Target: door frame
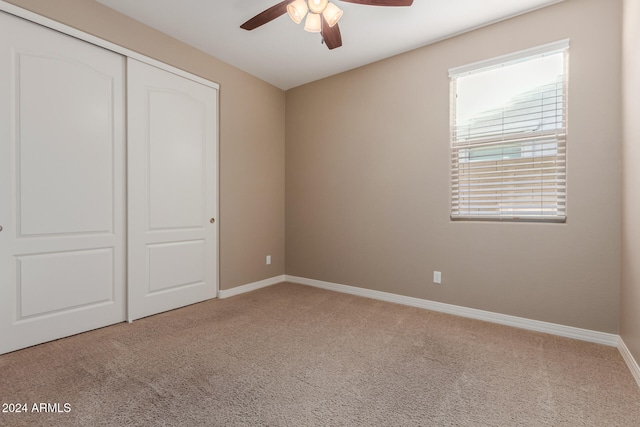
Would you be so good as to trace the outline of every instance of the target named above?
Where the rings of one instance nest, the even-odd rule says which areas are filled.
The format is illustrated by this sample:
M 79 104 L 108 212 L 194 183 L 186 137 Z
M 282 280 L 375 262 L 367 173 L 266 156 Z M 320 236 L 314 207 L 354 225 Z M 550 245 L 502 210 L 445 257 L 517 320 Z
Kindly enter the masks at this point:
M 220 84 L 201 77 L 116 44 L 30 11 L 4 1 L 0 0 L 0 12 L 4 12 L 73 37 L 121 55 L 125 57 L 134 59 L 212 88 L 218 92 L 216 98 L 216 120 L 215 143 L 216 160 L 215 164 L 216 170 L 216 205 L 214 214 L 215 222 L 215 247 L 216 253 L 215 292 L 217 298 L 220 293 L 219 283 L 220 279 L 220 162 L 220 118 L 219 97 Z M 129 270 L 125 262 L 125 271 Z M 126 310 L 128 314 L 128 301 Z

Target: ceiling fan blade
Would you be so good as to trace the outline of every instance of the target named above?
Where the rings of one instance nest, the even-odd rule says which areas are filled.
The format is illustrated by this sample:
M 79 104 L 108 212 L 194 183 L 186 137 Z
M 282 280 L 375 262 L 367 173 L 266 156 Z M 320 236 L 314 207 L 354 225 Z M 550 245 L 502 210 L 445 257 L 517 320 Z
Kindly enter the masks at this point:
M 294 0 L 285 0 L 269 8 L 250 19 L 241 25 L 240 28 L 250 31 L 267 23 L 281 16 L 287 12 L 287 5 Z
M 342 0 L 340 1 L 359 4 L 365 5 L 380 6 L 410 6 L 413 4 L 413 0 Z
M 331 28 L 323 15 L 322 29 L 321 34 L 324 42 L 330 50 L 337 48 L 342 46 L 342 42 L 341 33 L 339 27 L 337 23 Z

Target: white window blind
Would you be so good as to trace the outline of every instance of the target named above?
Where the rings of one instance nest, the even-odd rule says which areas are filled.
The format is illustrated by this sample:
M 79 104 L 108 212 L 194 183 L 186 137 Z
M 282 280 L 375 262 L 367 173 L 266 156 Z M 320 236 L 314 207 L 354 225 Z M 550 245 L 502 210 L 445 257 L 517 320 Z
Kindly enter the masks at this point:
M 484 62 L 450 70 L 451 86 L 451 219 L 523 220 L 562 221 L 566 220 L 566 173 L 568 41 L 562 41 Z

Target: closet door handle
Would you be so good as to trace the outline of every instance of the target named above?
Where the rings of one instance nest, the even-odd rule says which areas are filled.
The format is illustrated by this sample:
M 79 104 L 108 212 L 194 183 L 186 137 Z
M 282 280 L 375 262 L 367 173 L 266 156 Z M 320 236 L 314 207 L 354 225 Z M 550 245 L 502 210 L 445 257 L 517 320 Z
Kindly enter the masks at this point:
M 0 224 L 0 233 L 3 229 L 3 228 Z
M 212 224 L 216 221 L 215 220 L 214 218 L 210 218 L 209 222 Z

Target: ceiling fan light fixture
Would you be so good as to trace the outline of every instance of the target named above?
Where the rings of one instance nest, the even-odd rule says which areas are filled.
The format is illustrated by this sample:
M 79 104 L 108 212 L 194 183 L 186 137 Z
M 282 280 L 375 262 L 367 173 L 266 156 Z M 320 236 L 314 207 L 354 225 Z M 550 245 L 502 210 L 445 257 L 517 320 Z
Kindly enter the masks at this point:
M 308 9 L 306 2 L 303 0 L 296 0 L 288 5 L 287 6 L 287 11 L 290 17 L 296 24 L 300 24 L 302 20 L 307 13 Z
M 307 16 L 304 29 L 309 32 L 316 33 L 322 32 L 321 31 L 321 16 L 318 14 L 309 12 Z
M 334 4 L 329 2 L 328 4 L 323 12 L 323 16 L 331 28 L 336 25 L 343 15 L 343 11 Z
M 308 0 L 308 6 L 312 13 L 319 14 L 323 12 L 329 3 L 328 0 Z

